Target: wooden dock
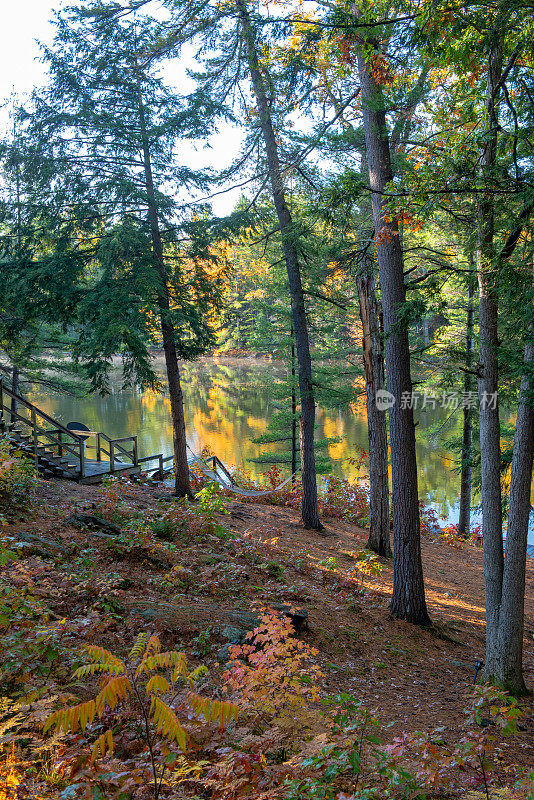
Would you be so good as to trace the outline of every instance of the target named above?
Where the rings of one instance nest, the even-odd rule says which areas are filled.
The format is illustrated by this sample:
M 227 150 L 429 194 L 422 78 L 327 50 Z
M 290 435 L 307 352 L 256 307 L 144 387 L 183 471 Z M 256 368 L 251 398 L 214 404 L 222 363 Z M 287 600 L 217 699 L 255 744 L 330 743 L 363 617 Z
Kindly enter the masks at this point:
M 136 436 L 112 438 L 101 432 L 70 430 L 30 402 L 4 385 L 0 378 L 0 433 L 6 433 L 12 445 L 26 454 L 35 461 L 36 470 L 46 478 L 56 477 L 73 480 L 86 484 L 101 482 L 105 475 L 116 475 L 137 474 L 153 461 L 152 470 L 163 476 L 167 464 L 173 460 L 173 456 L 165 457 L 161 454 L 139 458 Z

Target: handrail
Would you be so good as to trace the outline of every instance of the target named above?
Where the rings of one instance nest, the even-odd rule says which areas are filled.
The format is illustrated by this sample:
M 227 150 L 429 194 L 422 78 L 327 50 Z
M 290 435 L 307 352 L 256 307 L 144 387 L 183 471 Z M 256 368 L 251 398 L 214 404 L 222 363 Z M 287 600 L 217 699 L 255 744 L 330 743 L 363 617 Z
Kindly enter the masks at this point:
M 108 435 L 100 431 L 99 435 L 105 439 L 110 443 L 112 442 L 114 443 L 126 441 L 135 439 L 135 437 L 133 436 L 122 437 L 114 439 L 110 437 L 106 436 Z
M 211 458 L 215 473 L 216 471 L 216 464 L 221 468 L 224 474 L 225 474 L 232 484 L 235 484 L 235 480 L 229 471 L 220 459 L 215 455 Z
M 78 458 L 79 456 L 79 450 L 74 450 L 73 448 L 62 441 L 53 439 L 46 430 L 42 429 L 37 426 L 36 428 L 38 436 L 44 436 L 49 439 L 52 444 L 63 450 L 66 450 L 73 454 Z
M 174 455 L 166 456 L 165 457 L 160 454 L 156 454 L 151 456 L 140 457 L 138 460 L 139 463 L 144 463 L 155 460 L 159 460 L 161 455 L 162 463 L 165 463 L 174 459 Z
M 2 388 L 2 392 L 5 392 L 11 398 L 16 400 L 26 406 L 30 410 L 34 409 L 37 415 L 38 415 L 58 428 L 62 433 L 66 433 L 79 442 L 81 437 L 74 434 L 55 419 L 51 417 L 41 410 L 36 406 L 8 388 L 3 382 L 3 379 L 0 378 L 0 383 Z M 2 407 L 10 413 L 10 408 L 6 406 Z M 20 419 L 24 420 L 25 418 L 16 414 Z
M 112 440 L 112 443 L 114 447 L 125 455 L 133 458 L 133 452 L 134 451 L 130 452 L 124 449 L 121 445 L 117 444 L 116 440 Z
M 45 436 L 54 445 L 73 453 L 78 458 L 78 453 L 60 439 L 54 439 L 51 434 L 55 432 L 55 428 L 49 431 L 36 425 L 37 433 L 38 436 Z M 15 412 L 11 412 L 9 408 L 4 405 L 3 409 L 8 411 L 18 420 L 27 426 L 31 431 L 33 428 L 33 424 L 31 418 L 29 419 Z M 61 429 L 57 432 L 64 433 Z M 79 446 L 78 442 L 74 443 Z
M 174 455 L 165 456 L 161 453 L 139 458 L 138 451 L 137 436 L 127 436 L 114 439 L 103 432 L 89 431 L 78 434 L 63 425 L 20 395 L 5 385 L 0 377 L 0 421 L 10 429 L 19 421 L 32 432 L 28 437 L 28 443 L 33 438 L 32 447 L 36 465 L 47 448 L 57 449 L 59 458 L 63 458 L 63 452 L 70 454 L 79 461 L 79 477 L 85 478 L 85 449 L 96 449 L 97 461 L 102 461 L 102 454 L 109 457 L 109 471 L 114 474 L 117 455 L 131 460 L 134 467 L 154 461 L 158 461 L 159 471 L 163 478 L 165 464 L 174 461 Z M 4 402 L 4 391 L 8 398 L 14 399 L 30 412 L 28 417 L 22 415 L 17 411 L 13 411 Z M 217 456 L 211 456 L 214 472 L 219 468 L 232 484 L 236 484 L 230 472 Z M 85 444 L 85 438 L 96 436 L 96 446 Z M 41 427 L 41 419 L 54 427 L 47 429 Z M 128 451 L 122 444 L 128 442 L 132 442 L 132 451 Z M 119 460 L 120 468 L 130 467 Z M 9 424 L 4 416 L 4 410 L 9 414 Z M 102 442 L 109 444 L 109 450 L 102 446 Z M 64 436 L 68 436 L 69 444 L 65 441 Z M 199 460 L 194 455 L 194 461 Z
M 163 454 L 154 454 L 156 455 L 142 457 L 138 459 L 138 463 L 146 463 L 150 461 L 157 460 L 159 460 L 159 456 Z

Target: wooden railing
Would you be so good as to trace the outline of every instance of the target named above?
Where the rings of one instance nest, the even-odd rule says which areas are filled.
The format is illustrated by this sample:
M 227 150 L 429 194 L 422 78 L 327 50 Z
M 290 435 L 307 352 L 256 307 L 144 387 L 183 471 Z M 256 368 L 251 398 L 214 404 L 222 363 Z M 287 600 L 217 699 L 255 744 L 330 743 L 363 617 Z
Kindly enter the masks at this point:
M 10 431 L 18 424 L 26 427 L 31 438 L 37 469 L 39 456 L 44 453 L 45 449 L 56 451 L 59 458 L 64 458 L 66 453 L 73 455 L 79 462 L 79 473 L 82 478 L 86 476 L 86 451 L 95 449 L 97 461 L 102 461 L 102 455 L 109 457 L 110 473 L 114 472 L 118 460 L 123 467 L 125 458 L 135 467 L 139 466 L 140 461 L 138 457 L 137 436 L 124 437 L 113 439 L 101 432 L 84 432 L 76 433 L 63 426 L 36 406 L 7 387 L 0 377 L 0 430 Z M 12 411 L 12 406 L 6 404 L 5 397 L 17 403 L 17 411 Z M 94 436 L 95 444 L 86 443 L 86 439 L 91 440 Z M 131 441 L 131 449 L 127 449 L 125 445 Z M 44 427 L 51 424 L 54 427 Z
M 173 469 L 174 455 L 164 456 L 160 453 L 153 456 L 149 456 L 137 459 L 139 464 L 144 464 L 149 463 L 152 461 L 158 461 L 158 466 L 153 473 L 158 475 L 160 479 L 163 479 L 165 472 L 170 471 Z M 224 473 L 224 475 L 232 485 L 236 485 L 232 475 L 222 461 L 216 456 L 211 456 L 205 459 L 206 464 L 211 464 L 213 470 L 216 474 L 218 469 Z M 170 465 L 166 470 L 165 465 L 170 463 Z
M 172 471 L 174 456 L 165 456 L 161 453 L 151 456 L 139 457 L 138 452 L 137 435 L 112 439 L 102 432 L 90 431 L 73 431 L 63 426 L 36 406 L 6 386 L 0 377 L 0 432 L 13 430 L 18 424 L 27 427 L 37 470 L 39 465 L 39 457 L 45 454 L 45 450 L 52 450 L 52 454 L 64 460 L 65 454 L 69 454 L 79 461 L 79 476 L 83 479 L 86 475 L 86 451 L 95 451 L 96 461 L 109 460 L 111 474 L 124 467 L 126 458 L 135 468 L 154 462 L 158 462 L 153 472 L 163 479 L 165 472 Z M 234 478 L 217 456 L 210 456 L 205 462 L 211 463 L 214 472 L 220 471 L 234 485 Z M 16 402 L 17 408 L 16 412 L 6 404 L 6 398 Z
M 85 476 L 85 463 L 84 442 L 82 438 L 70 431 L 33 404 L 4 385 L 3 381 L 0 377 L 0 430 L 11 430 L 18 424 L 26 427 L 31 438 L 33 447 L 33 453 L 37 470 L 39 455 L 46 449 L 58 450 L 58 457 L 63 458 L 65 452 L 69 453 L 79 460 L 81 477 Z M 5 403 L 5 397 L 15 401 L 17 411 L 13 411 L 13 403 L 9 407 Z M 9 416 L 9 424 L 6 418 L 6 411 Z M 44 426 L 52 424 L 52 428 Z M 19 412 L 25 410 L 25 414 Z
M 224 464 L 217 456 L 212 456 L 206 459 L 206 463 L 212 463 L 213 471 L 217 475 L 217 469 L 220 469 L 228 479 L 231 485 L 235 484 L 233 477 Z
M 155 455 L 138 458 L 138 464 L 147 464 L 151 462 L 158 461 L 158 467 L 153 471 L 158 474 L 160 479 L 163 480 L 165 472 L 171 470 L 172 466 L 166 469 L 165 468 L 165 464 L 170 464 L 168 463 L 174 461 L 174 455 L 164 456 L 160 453 Z

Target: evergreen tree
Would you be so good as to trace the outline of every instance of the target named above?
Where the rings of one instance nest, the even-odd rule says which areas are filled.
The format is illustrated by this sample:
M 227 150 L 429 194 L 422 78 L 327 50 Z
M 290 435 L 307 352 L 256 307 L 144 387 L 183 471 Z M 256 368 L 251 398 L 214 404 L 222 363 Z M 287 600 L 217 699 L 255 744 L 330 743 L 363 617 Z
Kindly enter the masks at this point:
M 0 200 L 0 276 L 2 280 L 2 307 L 0 311 L 0 371 L 10 382 L 12 390 L 17 394 L 36 383 L 58 390 L 79 394 L 87 389 L 86 383 L 69 356 L 74 341 L 73 336 L 61 328 L 57 323 L 48 321 L 46 310 L 36 299 L 29 287 L 35 266 L 46 252 L 49 244 L 38 209 L 28 202 L 31 192 L 25 167 L 25 142 L 19 130 L 16 113 L 12 112 L 13 130 L 0 146 L 2 189 Z M 17 413 L 18 401 L 13 397 L 11 404 L 12 418 Z
M 161 337 L 165 356 L 173 428 L 176 493 L 191 496 L 187 458 L 183 404 L 178 358 L 194 358 L 214 342 L 207 314 L 217 296 L 217 276 L 211 271 L 202 220 L 187 220 L 180 211 L 178 198 L 188 187 L 202 184 L 203 177 L 176 163 L 179 139 L 207 136 L 213 111 L 198 95 L 182 98 L 169 90 L 158 71 L 157 26 L 149 18 L 122 13 L 117 4 L 85 4 L 57 15 L 54 46 L 43 51 L 51 75 L 48 88 L 34 97 L 34 106 L 28 125 L 34 143 L 35 167 L 41 176 L 47 174 L 53 183 L 52 203 L 62 202 L 61 218 L 77 216 L 83 228 L 77 242 L 69 239 L 68 282 L 77 296 L 76 313 L 83 322 L 76 355 L 88 365 L 94 387 L 105 391 L 112 355 L 122 352 L 128 382 L 156 386 L 157 382 L 148 347 Z
M 250 154 L 258 150 L 260 158 L 252 167 L 260 181 L 258 195 L 268 185 L 277 220 L 284 262 L 287 270 L 296 347 L 301 412 L 299 422 L 301 443 L 301 463 L 303 487 L 302 520 L 307 527 L 322 529 L 318 510 L 314 442 L 315 415 L 314 382 L 312 372 L 309 334 L 303 285 L 302 259 L 300 252 L 302 233 L 297 220 L 293 218 L 287 200 L 287 175 L 284 167 L 278 134 L 286 119 L 285 99 L 291 78 L 289 72 L 271 73 L 269 59 L 263 57 L 264 43 L 259 36 L 265 36 L 260 16 L 249 9 L 243 0 L 216 9 L 190 0 L 167 0 L 166 4 L 172 13 L 168 42 L 198 39 L 201 52 L 211 51 L 213 58 L 204 58 L 202 88 L 214 96 L 228 98 L 230 103 L 242 99 L 242 109 L 248 124 L 249 137 L 245 146 L 248 155 L 241 159 L 234 169 L 249 170 L 251 165 Z M 250 95 L 255 110 L 250 114 Z
M 423 138 L 412 151 L 421 169 L 411 169 L 410 188 L 423 217 L 430 215 L 433 207 L 445 208 L 457 219 L 461 198 L 467 196 L 476 210 L 474 246 L 478 283 L 478 319 L 479 327 L 477 372 L 486 613 L 486 678 L 517 693 L 524 691 L 522 656 L 525 561 L 529 511 L 533 445 L 532 360 L 532 240 L 528 233 L 534 208 L 532 197 L 532 74 L 525 61 L 531 38 L 531 18 L 521 4 L 496 3 L 489 5 L 473 5 L 466 16 L 454 13 L 449 19 L 439 2 L 433 10 L 433 19 L 426 33 L 426 48 L 440 68 L 454 71 L 451 81 L 443 85 L 432 119 L 434 136 L 447 132 L 448 147 L 438 159 Z M 503 452 L 499 406 L 515 394 L 520 396 L 512 455 Z M 510 457 L 512 464 L 509 496 L 510 510 L 505 559 L 503 549 L 503 520 L 506 502 L 502 489 L 503 466 Z M 439 26 L 446 17 L 450 35 L 444 40 Z M 457 117 L 454 133 L 450 130 L 451 110 Z

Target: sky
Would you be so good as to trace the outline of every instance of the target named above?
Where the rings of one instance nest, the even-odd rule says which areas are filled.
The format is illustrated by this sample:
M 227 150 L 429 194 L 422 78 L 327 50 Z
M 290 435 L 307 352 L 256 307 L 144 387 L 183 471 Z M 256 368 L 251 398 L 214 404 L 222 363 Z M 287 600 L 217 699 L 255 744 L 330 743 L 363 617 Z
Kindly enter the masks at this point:
M 36 86 L 42 85 L 46 80 L 46 73 L 43 66 L 39 61 L 40 50 L 36 40 L 52 43 L 54 28 L 50 21 L 53 17 L 53 12 L 63 5 L 74 5 L 73 0 L 10 0 L 3 4 L 0 31 L 0 113 L 0 127 L 4 132 L 9 124 L 6 102 L 14 91 L 21 101 Z M 211 147 L 202 152 L 196 152 L 189 146 L 182 148 L 182 153 L 186 153 L 188 165 L 193 168 L 208 166 L 223 168 L 227 166 L 238 151 L 242 136 L 240 130 L 227 125 L 210 140 Z M 214 197 L 212 203 L 214 212 L 219 215 L 229 213 L 240 195 L 240 190 L 236 190 Z
M 58 7 L 58 0 L 12 0 L 2 8 L 2 24 L 0 28 L 0 97 L 4 100 L 8 97 L 13 89 L 19 94 L 30 92 L 33 86 L 43 82 L 43 66 L 38 62 L 39 50 L 36 39 L 51 42 L 53 29 L 49 21 L 52 17 L 53 9 Z

